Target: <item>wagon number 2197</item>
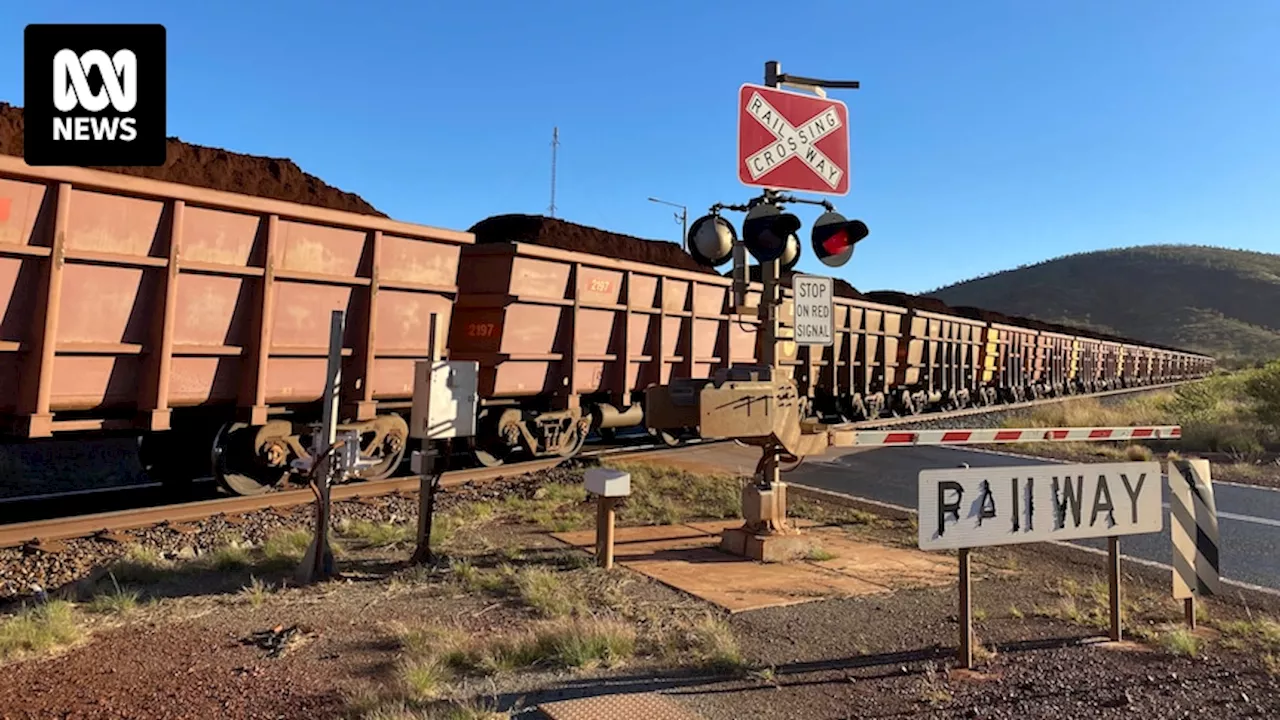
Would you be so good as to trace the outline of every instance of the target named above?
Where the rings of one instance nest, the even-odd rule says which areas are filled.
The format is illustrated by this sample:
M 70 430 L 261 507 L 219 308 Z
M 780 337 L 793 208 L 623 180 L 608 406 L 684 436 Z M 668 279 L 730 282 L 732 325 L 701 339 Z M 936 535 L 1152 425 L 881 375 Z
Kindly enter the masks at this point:
M 494 334 L 496 327 L 496 323 L 469 323 L 466 334 L 470 337 L 489 337 Z

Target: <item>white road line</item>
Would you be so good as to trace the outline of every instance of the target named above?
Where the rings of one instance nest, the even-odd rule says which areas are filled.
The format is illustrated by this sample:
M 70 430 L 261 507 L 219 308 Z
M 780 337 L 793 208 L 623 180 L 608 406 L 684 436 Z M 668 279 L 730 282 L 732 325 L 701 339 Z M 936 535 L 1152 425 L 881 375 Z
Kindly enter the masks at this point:
M 1219 518 L 1225 518 L 1239 521 L 1271 526 L 1276 527 L 1280 527 L 1280 520 L 1259 517 L 1226 512 L 1220 510 L 1216 513 Z M 1163 503 L 1162 506 L 1166 509 L 1170 508 L 1170 503 Z

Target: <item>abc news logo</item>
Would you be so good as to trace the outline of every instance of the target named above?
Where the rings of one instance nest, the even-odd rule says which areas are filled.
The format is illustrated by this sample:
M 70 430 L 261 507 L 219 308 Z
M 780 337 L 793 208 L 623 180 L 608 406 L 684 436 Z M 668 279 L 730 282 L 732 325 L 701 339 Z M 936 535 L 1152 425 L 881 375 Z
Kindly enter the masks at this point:
M 160 25 L 28 25 L 25 36 L 25 161 L 31 165 L 138 166 L 161 166 L 166 160 L 165 53 L 165 28 Z
M 100 50 L 91 50 L 81 56 L 66 48 L 54 56 L 53 99 L 56 109 L 63 113 L 73 113 L 78 107 L 97 114 L 109 106 L 122 115 L 113 117 L 79 116 L 54 117 L 54 140 L 119 140 L 129 142 L 137 139 L 136 118 L 124 114 L 132 112 L 137 104 L 137 65 L 136 54 L 129 50 L 121 50 L 110 56 Z M 91 90 L 86 68 L 97 69 L 102 76 L 102 89 L 96 93 Z

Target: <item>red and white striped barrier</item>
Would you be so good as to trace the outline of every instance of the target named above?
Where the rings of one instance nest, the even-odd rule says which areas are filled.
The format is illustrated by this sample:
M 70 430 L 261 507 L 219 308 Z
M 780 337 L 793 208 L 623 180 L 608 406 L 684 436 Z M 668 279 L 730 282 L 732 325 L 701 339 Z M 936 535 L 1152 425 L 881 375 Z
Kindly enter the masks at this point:
M 907 431 L 856 431 L 852 445 L 857 446 L 950 445 L 1034 442 L 1093 441 L 1112 441 L 1170 439 L 1179 439 L 1181 435 L 1181 426 L 1147 426 L 1141 427 L 994 429 L 913 430 Z

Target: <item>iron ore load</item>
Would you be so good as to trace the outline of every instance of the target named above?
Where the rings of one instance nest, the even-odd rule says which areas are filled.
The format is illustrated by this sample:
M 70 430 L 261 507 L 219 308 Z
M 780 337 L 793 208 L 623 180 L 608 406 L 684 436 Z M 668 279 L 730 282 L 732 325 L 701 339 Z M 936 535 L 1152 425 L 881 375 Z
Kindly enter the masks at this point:
M 331 310 L 346 310 L 341 424 L 361 434 L 362 479 L 385 478 L 397 470 L 411 442 L 407 425 L 417 360 L 468 360 L 478 365 L 477 435 L 468 451 L 486 466 L 528 456 L 573 456 L 591 433 L 607 438 L 623 428 L 644 428 L 644 389 L 680 378 L 700 378 L 759 357 L 757 318 L 732 312 L 732 279 L 699 264 L 674 243 L 644 240 L 539 216 L 505 215 L 481 220 L 468 233 L 394 221 L 340 193 L 346 210 L 260 196 L 84 168 L 32 168 L 17 157 L 0 156 L 0 288 L 8 304 L 0 328 L 0 406 L 10 438 L 33 440 L 58 434 L 138 436 L 145 467 L 163 477 L 215 476 L 232 493 L 259 494 L 289 480 L 294 461 L 305 458 L 321 405 Z M 893 293 L 861 293 L 841 283 L 835 301 L 835 342 L 828 347 L 781 344 L 781 364 L 797 383 L 809 414 L 831 421 L 850 421 L 1154 384 L 1203 376 L 1213 368 L 1205 355 Z M 670 445 L 698 432 L 693 427 L 656 435 Z M 782 325 L 791 323 L 792 304 L 784 298 Z

